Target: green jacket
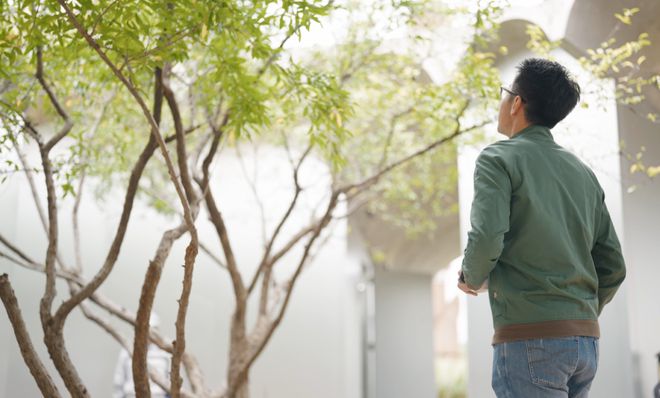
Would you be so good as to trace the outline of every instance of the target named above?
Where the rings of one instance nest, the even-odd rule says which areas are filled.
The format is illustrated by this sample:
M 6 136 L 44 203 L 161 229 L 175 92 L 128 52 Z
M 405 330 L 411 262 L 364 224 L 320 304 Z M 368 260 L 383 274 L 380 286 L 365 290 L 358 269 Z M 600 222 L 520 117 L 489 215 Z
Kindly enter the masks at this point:
M 472 287 L 481 286 L 488 278 L 490 302 L 495 329 L 510 325 L 563 320 L 596 320 L 604 307 L 612 298 L 625 277 L 625 265 L 619 242 L 604 200 L 604 192 L 593 172 L 573 154 L 555 143 L 550 130 L 542 126 L 529 126 L 510 139 L 495 142 L 483 150 L 477 160 L 474 175 L 474 197 L 470 217 L 472 229 L 469 233 L 462 266 L 466 283 Z

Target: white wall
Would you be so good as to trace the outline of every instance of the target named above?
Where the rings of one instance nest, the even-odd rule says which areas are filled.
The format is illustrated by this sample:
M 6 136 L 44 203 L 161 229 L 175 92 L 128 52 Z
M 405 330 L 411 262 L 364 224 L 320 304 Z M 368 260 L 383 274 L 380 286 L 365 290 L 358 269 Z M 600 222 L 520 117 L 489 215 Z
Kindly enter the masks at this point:
M 353 266 L 346 252 L 346 226 L 342 221 L 334 230 L 334 236 L 302 275 L 282 324 L 256 364 L 251 377 L 251 392 L 253 397 L 283 398 L 308 396 L 334 398 L 360 396 L 360 340 L 359 325 L 353 321 L 360 305 L 355 293 L 354 279 L 346 270 Z M 225 378 L 228 340 L 228 321 L 234 304 L 228 275 L 200 252 L 196 265 L 187 325 L 187 348 L 199 358 L 210 387 L 219 387 Z M 235 155 L 227 149 L 215 167 L 216 179 L 215 196 L 224 214 L 241 269 L 251 276 L 262 249 L 260 217 Z M 132 310 L 136 310 L 141 285 L 148 262 L 153 256 L 162 231 L 178 223 L 177 219 L 161 217 L 138 202 L 120 255 L 114 271 L 99 291 Z M 70 354 L 93 397 L 110 397 L 113 370 L 120 347 L 110 338 L 74 310 L 65 329 Z M 17 175 L 0 186 L 0 232 L 41 262 L 44 258 L 46 241 L 23 176 Z M 121 197 L 114 194 L 100 207 L 87 191 L 84 198 L 80 216 L 86 277 L 90 277 L 100 265 L 112 238 L 120 212 Z M 265 148 L 258 153 L 260 190 L 264 198 L 269 231 L 279 219 L 291 197 L 290 164 L 282 151 Z M 62 392 L 65 391 L 44 349 L 38 314 L 38 303 L 44 287 L 44 276 L 19 268 L 0 258 L 0 272 L 9 274 L 34 343 L 42 360 L 47 363 Z M 22 359 L 8 321 L 2 320 L 0 326 L 0 397 L 39 397 L 39 392 Z M 162 320 L 161 330 L 173 337 L 182 272 L 183 252 L 188 240 L 185 236 L 175 246 L 163 272 L 154 308 Z M 301 182 L 308 188 L 301 199 L 301 211 L 294 214 L 278 244 L 309 220 L 308 209 L 324 199 L 329 176 L 322 163 L 310 157 L 302 171 Z M 64 199 L 60 225 L 60 248 L 65 261 L 73 263 L 70 220 L 71 199 Z M 203 212 L 198 221 L 200 239 L 221 254 L 217 237 Z M 297 256 L 291 255 L 279 266 L 278 276 L 290 270 Z M 66 296 L 66 288 L 59 283 L 56 305 Z M 253 165 L 251 151 L 244 149 L 250 176 Z M 131 329 L 121 327 L 128 335 Z
M 399 398 L 403 397 L 432 398 L 437 396 L 434 378 L 433 345 L 432 330 L 433 326 L 431 290 L 431 275 L 407 273 L 394 270 L 377 269 L 375 275 L 375 319 L 376 394 L 376 398 Z
M 655 354 L 660 352 L 660 293 L 658 293 L 658 281 L 660 281 L 660 267 L 658 261 L 660 257 L 660 177 L 650 179 L 640 174 L 629 175 L 630 164 L 626 161 L 621 161 L 621 172 L 625 189 L 635 186 L 634 192 L 623 194 L 623 238 L 625 242 L 625 254 L 628 270 L 626 283 L 629 301 L 631 346 L 633 354 L 633 364 L 632 373 L 636 386 L 635 396 L 639 398 L 651 396 L 653 387 L 658 381 L 657 361 Z M 643 145 L 646 149 L 642 158 L 647 165 L 660 165 L 660 127 L 632 113 L 629 108 L 621 107 L 618 110 L 621 139 L 625 142 L 626 150 L 635 155 Z
M 601 103 L 597 108 L 594 98 L 586 94 L 583 98 L 592 104 L 587 110 L 579 107 L 553 130 L 555 141 L 578 155 L 592 167 L 606 193 L 606 201 L 615 225 L 624 246 L 624 254 L 628 253 L 623 233 L 621 190 L 618 150 L 618 135 L 615 103 Z M 598 374 L 592 387 L 592 395 L 597 397 L 614 398 L 632 396 L 632 384 L 630 344 L 628 329 L 628 310 L 626 298 L 626 283 L 615 298 L 607 307 L 600 319 L 601 331 L 600 349 L 601 354 Z M 485 397 L 494 396 L 490 386 L 492 366 L 492 350 L 490 346 L 493 331 L 487 295 L 468 299 L 468 393 L 470 397 Z M 472 179 L 476 157 L 482 148 L 462 148 L 459 154 L 459 187 L 463 248 L 466 243 L 469 226 L 469 211 L 473 194 Z M 503 84 L 510 84 L 515 76 L 515 66 L 524 58 L 533 55 L 525 52 L 508 55 L 499 66 L 501 71 Z M 558 49 L 552 55 L 570 70 L 576 73 L 585 93 L 589 91 L 577 62 L 565 51 Z M 507 138 L 497 134 L 495 125 L 487 127 L 488 143 Z

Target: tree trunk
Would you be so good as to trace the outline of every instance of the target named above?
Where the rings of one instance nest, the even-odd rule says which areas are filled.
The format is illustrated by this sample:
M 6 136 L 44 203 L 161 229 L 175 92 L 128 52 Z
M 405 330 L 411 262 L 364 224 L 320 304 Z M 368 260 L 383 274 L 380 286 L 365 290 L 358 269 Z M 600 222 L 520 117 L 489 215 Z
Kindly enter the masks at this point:
M 248 378 L 246 375 L 245 382 L 237 389 L 236 394 L 235 393 L 234 398 L 249 398 L 249 385 Z
M 249 358 L 249 350 L 250 346 L 246 334 L 245 319 L 245 315 L 244 311 L 237 309 L 232 318 L 230 347 L 229 356 L 229 363 L 227 379 L 228 386 L 224 398 L 249 398 L 248 377 L 244 377 L 241 381 L 241 372 L 245 366 Z
M 226 393 L 222 398 L 249 398 L 249 369 L 241 382 L 238 378 L 240 369 L 240 368 L 232 364 L 231 363 L 229 373 L 229 386 Z
M 63 335 L 63 331 L 61 327 L 51 327 L 45 328 L 44 344 L 46 345 L 51 358 L 65 385 L 73 398 L 90 398 L 87 389 L 80 378 L 71 360 L 65 347 L 65 343 Z

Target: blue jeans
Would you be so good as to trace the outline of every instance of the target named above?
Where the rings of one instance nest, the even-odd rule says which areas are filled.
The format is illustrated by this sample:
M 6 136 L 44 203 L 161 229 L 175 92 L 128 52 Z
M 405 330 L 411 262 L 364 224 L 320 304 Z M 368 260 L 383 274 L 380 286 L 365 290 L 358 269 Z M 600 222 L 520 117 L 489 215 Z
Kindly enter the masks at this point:
M 494 345 L 494 352 L 492 386 L 498 398 L 533 398 L 537 397 L 548 398 L 586 398 L 596 373 L 598 361 L 598 339 L 594 337 L 573 336 L 573 337 L 538 339 L 509 342 Z

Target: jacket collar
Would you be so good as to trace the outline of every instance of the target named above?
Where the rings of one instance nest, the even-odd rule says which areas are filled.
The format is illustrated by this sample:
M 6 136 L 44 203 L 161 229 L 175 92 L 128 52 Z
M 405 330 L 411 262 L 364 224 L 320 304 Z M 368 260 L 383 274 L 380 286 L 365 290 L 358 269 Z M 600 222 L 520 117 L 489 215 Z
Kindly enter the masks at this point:
M 549 129 L 547 127 L 539 125 L 531 125 L 518 132 L 509 139 L 517 139 L 523 136 L 530 138 L 537 137 L 545 137 L 550 139 L 554 141 L 553 136 Z

